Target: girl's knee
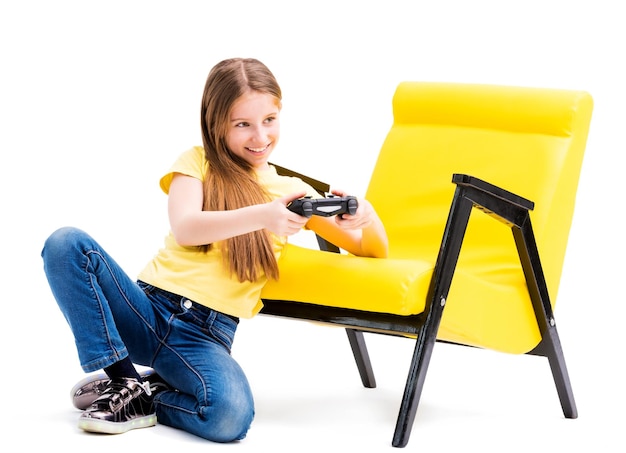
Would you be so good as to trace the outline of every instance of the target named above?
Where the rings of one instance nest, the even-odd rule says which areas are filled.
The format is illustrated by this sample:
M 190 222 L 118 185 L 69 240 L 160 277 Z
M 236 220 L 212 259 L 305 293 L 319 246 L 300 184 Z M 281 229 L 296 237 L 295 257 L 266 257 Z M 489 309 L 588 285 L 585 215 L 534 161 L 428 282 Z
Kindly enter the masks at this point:
M 85 235 L 84 232 L 74 227 L 61 227 L 53 232 L 46 240 L 42 252 L 42 257 L 47 253 L 55 253 L 61 250 L 66 249 L 68 244 L 76 242 L 79 237 Z
M 201 411 L 206 424 L 206 438 L 218 442 L 226 443 L 243 439 L 249 430 L 255 414 L 254 406 L 251 398 L 246 398 L 232 400 L 232 398 L 225 398 L 231 400 L 227 403 L 223 403 L 204 407 Z

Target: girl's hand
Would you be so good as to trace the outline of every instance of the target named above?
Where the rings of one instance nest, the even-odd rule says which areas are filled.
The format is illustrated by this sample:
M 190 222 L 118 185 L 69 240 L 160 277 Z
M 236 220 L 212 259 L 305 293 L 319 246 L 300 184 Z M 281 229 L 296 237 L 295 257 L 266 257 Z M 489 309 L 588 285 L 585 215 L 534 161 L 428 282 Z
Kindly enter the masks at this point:
M 357 198 L 358 206 L 355 215 L 345 214 L 328 217 L 312 216 L 309 220 L 308 227 L 318 235 L 341 249 L 358 256 L 384 258 L 388 253 L 388 241 L 384 227 L 372 204 L 364 198 Z M 334 196 L 343 197 L 349 196 L 345 191 L 332 189 Z
M 272 201 L 266 204 L 265 223 L 265 228 L 274 234 L 280 236 L 290 236 L 300 231 L 308 221 L 310 219 L 290 211 L 286 206 L 292 201 L 301 198 L 306 195 L 306 192 L 299 192 L 290 194 Z
M 376 217 L 375 211 L 371 205 L 367 200 L 358 197 L 358 207 L 356 212 L 353 216 L 347 213 L 345 214 L 335 216 L 335 223 L 341 228 L 347 230 L 362 229 L 368 227 L 373 222 Z M 345 197 L 349 195 L 345 191 L 333 189 L 332 193 L 339 197 Z

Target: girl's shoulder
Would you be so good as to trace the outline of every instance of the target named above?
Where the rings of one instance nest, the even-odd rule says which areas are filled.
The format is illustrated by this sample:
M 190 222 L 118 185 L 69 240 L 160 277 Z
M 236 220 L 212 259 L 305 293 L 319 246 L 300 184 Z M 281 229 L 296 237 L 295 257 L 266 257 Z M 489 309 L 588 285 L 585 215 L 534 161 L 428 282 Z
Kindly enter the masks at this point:
M 207 168 L 207 163 L 203 147 L 199 146 L 195 146 L 180 154 L 169 169 L 167 173 L 160 178 L 160 186 L 163 191 L 168 194 L 171 182 L 175 173 L 179 173 L 203 180 L 205 176 Z

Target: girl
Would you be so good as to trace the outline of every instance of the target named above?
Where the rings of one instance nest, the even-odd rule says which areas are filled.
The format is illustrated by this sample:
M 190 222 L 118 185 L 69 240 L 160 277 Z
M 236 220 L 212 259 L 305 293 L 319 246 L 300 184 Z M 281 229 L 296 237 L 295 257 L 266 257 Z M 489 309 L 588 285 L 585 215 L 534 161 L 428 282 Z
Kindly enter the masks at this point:
M 83 410 L 78 426 L 88 432 L 119 433 L 159 422 L 217 442 L 228 442 L 244 438 L 254 417 L 253 397 L 244 372 L 229 353 L 240 317 L 251 318 L 261 310 L 260 292 L 267 279 L 279 279 L 277 259 L 288 237 L 306 227 L 350 253 L 363 256 L 386 257 L 388 239 L 372 204 L 361 198 L 355 215 L 307 218 L 292 212 L 285 206 L 304 195 L 318 196 L 312 187 L 297 178 L 279 176 L 268 160 L 278 142 L 281 91 L 271 71 L 256 59 L 223 60 L 210 71 L 203 94 L 201 112 L 203 147 L 195 147 L 182 154 L 159 183 L 168 197 L 168 213 L 171 230 L 163 246 L 134 282 L 88 233 L 67 226 L 51 234 L 42 250 L 44 269 L 53 294 L 74 335 L 81 365 L 85 373 L 103 369 L 105 373 L 86 378 L 73 388 L 74 405 Z M 139 373 L 134 364 L 150 367 L 148 372 Z

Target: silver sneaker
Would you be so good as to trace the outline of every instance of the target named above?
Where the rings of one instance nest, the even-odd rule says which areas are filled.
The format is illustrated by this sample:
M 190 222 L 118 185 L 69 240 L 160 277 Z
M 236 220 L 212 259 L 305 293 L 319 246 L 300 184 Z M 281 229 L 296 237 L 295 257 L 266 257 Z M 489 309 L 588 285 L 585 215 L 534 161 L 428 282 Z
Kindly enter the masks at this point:
M 157 421 L 153 400 L 155 392 L 167 389 L 166 385 L 159 383 L 153 384 L 148 381 L 141 382 L 133 378 L 111 379 L 103 392 L 81 415 L 78 422 L 78 427 L 84 431 L 109 434 L 119 434 L 134 429 L 155 426 Z
M 101 373 L 88 376 L 75 384 L 70 391 L 70 396 L 73 406 L 81 411 L 86 409 L 105 391 L 111 380 L 105 373 Z M 163 382 L 161 378 L 151 368 L 140 373 L 143 380 L 159 381 Z

